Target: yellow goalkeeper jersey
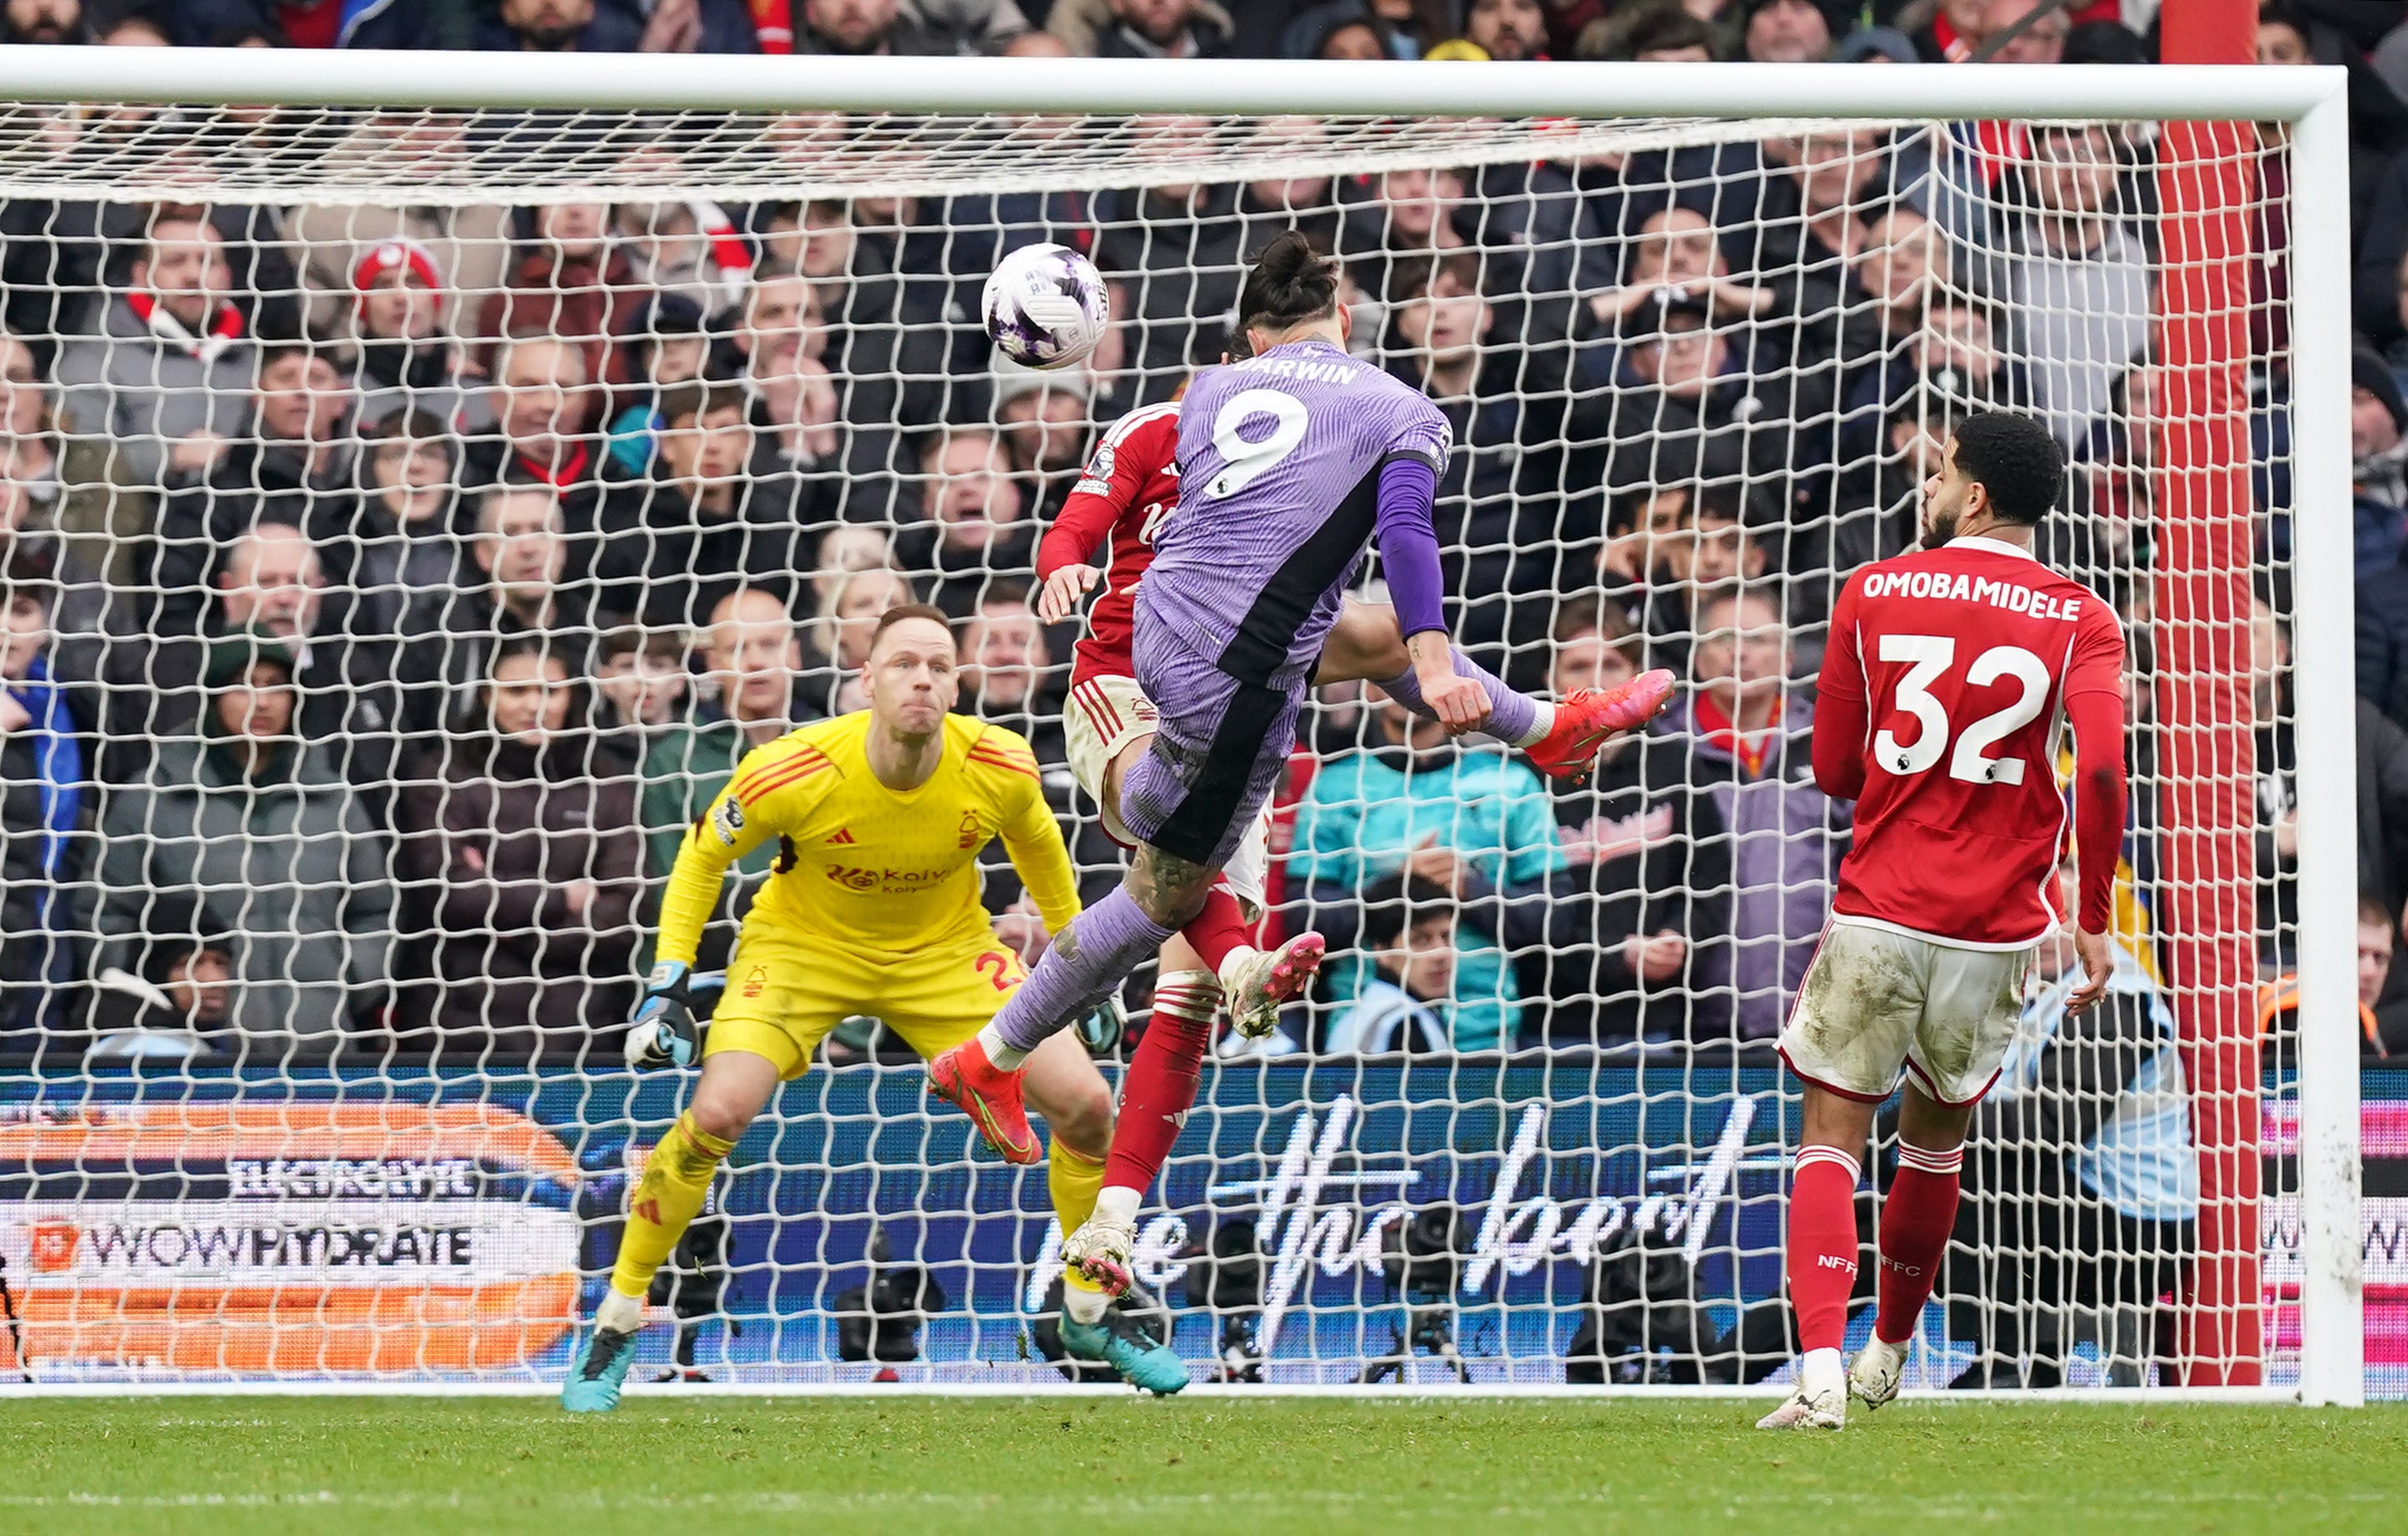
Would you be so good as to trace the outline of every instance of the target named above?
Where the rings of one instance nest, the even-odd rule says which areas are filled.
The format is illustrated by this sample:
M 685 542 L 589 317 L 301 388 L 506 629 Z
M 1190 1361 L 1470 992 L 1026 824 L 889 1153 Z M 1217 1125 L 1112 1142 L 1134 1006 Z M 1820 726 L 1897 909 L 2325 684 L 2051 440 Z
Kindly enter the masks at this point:
M 958 715 L 945 717 L 943 759 L 926 782 L 908 792 L 890 790 L 872 774 L 866 752 L 872 718 L 866 710 L 798 729 L 746 754 L 720 799 L 687 829 L 664 899 L 656 956 L 691 965 L 727 867 L 767 840 L 779 844 L 773 873 L 751 909 L 746 926 L 766 923 L 862 951 L 901 953 L 987 923 L 976 862 L 979 851 L 998 835 L 1048 926 L 1058 933 L 1079 912 L 1075 875 L 1063 835 L 1043 796 L 1036 758 L 1024 738 L 1008 729 Z

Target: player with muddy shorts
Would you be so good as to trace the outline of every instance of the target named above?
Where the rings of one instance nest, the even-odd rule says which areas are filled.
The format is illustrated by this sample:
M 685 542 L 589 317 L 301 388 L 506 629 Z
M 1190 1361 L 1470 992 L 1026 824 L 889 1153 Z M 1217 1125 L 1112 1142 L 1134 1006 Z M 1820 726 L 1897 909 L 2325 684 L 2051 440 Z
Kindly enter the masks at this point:
M 1818 689 L 1812 751 L 1817 786 L 1855 807 L 1852 846 L 1840 869 L 1828 924 L 1779 1041 L 1782 1057 L 1805 1085 L 1803 1126 L 1790 1198 L 1784 1264 L 1802 1351 L 1797 1391 L 1760 1423 L 1761 1428 L 1842 1428 L 1851 1397 L 1873 1409 L 1892 1400 L 1955 1220 L 1965 1129 L 2016 1035 L 2037 946 L 2062 927 L 2058 871 L 2069 811 L 2055 768 L 2065 730 L 2074 733 L 2072 804 L 2084 982 L 2067 998 L 2071 1012 L 2095 1005 L 2113 974 L 2110 925 L 2125 811 L 2123 636 L 2110 604 L 2031 553 L 2035 528 L 2055 506 L 2064 477 L 2063 454 L 2046 426 L 2029 415 L 1991 410 L 1965 418 L 1923 492 L 1923 549 L 1854 573 L 1835 604 Z M 1840 1357 L 1859 1250 L 1854 1203 L 1875 1107 L 1902 1086 L 1898 1173 L 1882 1203 L 1874 1334 L 1850 1368 Z

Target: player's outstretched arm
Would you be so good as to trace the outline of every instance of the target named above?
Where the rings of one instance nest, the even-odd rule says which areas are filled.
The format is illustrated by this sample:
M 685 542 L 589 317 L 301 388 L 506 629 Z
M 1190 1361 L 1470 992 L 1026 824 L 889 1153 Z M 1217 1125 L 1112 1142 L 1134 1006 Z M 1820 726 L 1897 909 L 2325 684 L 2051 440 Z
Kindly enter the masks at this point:
M 696 1037 L 690 1011 L 698 986 L 692 974 L 705 925 L 717 902 L 728 866 L 767 838 L 770 821 L 757 788 L 792 757 L 764 762 L 762 749 L 747 754 L 714 807 L 686 828 L 665 891 L 653 966 L 631 1017 L 624 1053 L 630 1067 L 644 1068 L 691 1064 Z
M 1039 544 L 1037 567 L 1040 585 L 1032 606 L 1042 623 L 1061 623 L 1075 614 L 1082 599 L 1100 582 L 1102 571 L 1088 562 L 1108 536 L 1121 510 L 1111 497 L 1088 492 L 1074 492 Z
M 1041 581 L 1047 581 L 1058 572 L 1084 566 L 1104 543 L 1123 507 L 1112 497 L 1085 491 L 1075 491 L 1066 501 L 1063 509 L 1040 540 L 1035 567 Z
M 1103 576 L 1101 570 L 1091 565 L 1072 564 L 1060 567 L 1045 577 L 1033 604 L 1034 611 L 1040 622 L 1050 624 L 1063 623 L 1076 614 L 1082 600 L 1098 583 Z
M 691 965 L 695 957 L 704 927 L 715 906 L 728 866 L 759 844 L 767 834 L 740 798 L 736 785 L 744 778 L 741 771 L 710 811 L 688 826 L 665 890 L 655 952 L 658 959 Z
M 1080 601 L 1100 582 L 1103 572 L 1089 563 L 1097 550 L 1105 546 L 1119 521 L 1176 444 L 1176 411 L 1157 409 L 1124 419 L 1098 444 L 1055 519 L 1039 542 L 1036 564 L 1039 586 L 1033 608 L 1044 623 L 1061 623 L 1076 612 Z
M 1442 583 L 1433 516 L 1438 473 L 1436 462 L 1417 452 L 1398 450 L 1381 467 L 1375 534 L 1406 652 L 1425 703 L 1452 734 L 1462 734 L 1484 725 L 1493 707 L 1488 692 L 1478 680 L 1457 676 L 1443 622 Z
M 1063 833 L 1039 785 L 1032 780 L 1025 797 L 1016 803 L 999 831 L 1006 851 L 1027 893 L 1034 899 L 1050 932 L 1060 935 L 1081 910 L 1076 873 Z

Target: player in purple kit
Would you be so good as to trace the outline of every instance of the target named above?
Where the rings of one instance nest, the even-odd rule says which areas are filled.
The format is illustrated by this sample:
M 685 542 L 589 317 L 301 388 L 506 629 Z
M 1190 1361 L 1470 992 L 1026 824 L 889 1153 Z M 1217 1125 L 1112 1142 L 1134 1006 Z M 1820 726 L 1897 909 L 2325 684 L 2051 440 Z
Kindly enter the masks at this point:
M 1339 268 L 1298 232 L 1274 237 L 1249 271 L 1239 308 L 1254 356 L 1199 374 L 1182 403 L 1178 453 L 1182 510 L 1165 524 L 1137 595 L 1134 657 L 1139 684 L 1161 712 L 1152 750 L 1125 775 L 1120 819 L 1140 841 L 1123 886 L 1078 916 L 981 1035 L 930 1063 L 930 1089 L 968 1111 L 988 1143 L 1010 1161 L 1031 1161 L 1036 1148 L 1022 1102 L 1018 1069 L 1031 1049 L 1104 998 L 1197 912 L 1215 870 L 1227 860 L 1282 775 L 1314 667 L 1369 540 L 1375 539 L 1413 671 L 1389 687 L 1410 707 L 1440 720 L 1453 734 L 1482 728 L 1512 741 L 1526 739 L 1537 718 L 1532 701 L 1486 687 L 1484 671 L 1452 652 L 1444 627 L 1433 500 L 1452 438 L 1444 413 L 1421 393 L 1346 352 L 1351 316 L 1339 300 Z M 1669 698 L 1671 674 L 1655 671 L 1626 685 L 1598 720 L 1597 741 L 1648 721 Z

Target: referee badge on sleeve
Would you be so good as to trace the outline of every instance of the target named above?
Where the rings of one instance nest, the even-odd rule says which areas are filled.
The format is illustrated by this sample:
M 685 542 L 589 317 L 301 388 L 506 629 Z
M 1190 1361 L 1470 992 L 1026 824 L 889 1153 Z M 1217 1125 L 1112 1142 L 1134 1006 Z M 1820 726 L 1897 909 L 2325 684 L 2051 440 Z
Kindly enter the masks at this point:
M 733 847 L 744 825 L 744 815 L 737 796 L 730 792 L 722 801 L 712 813 L 710 823 L 712 829 L 724 845 Z

